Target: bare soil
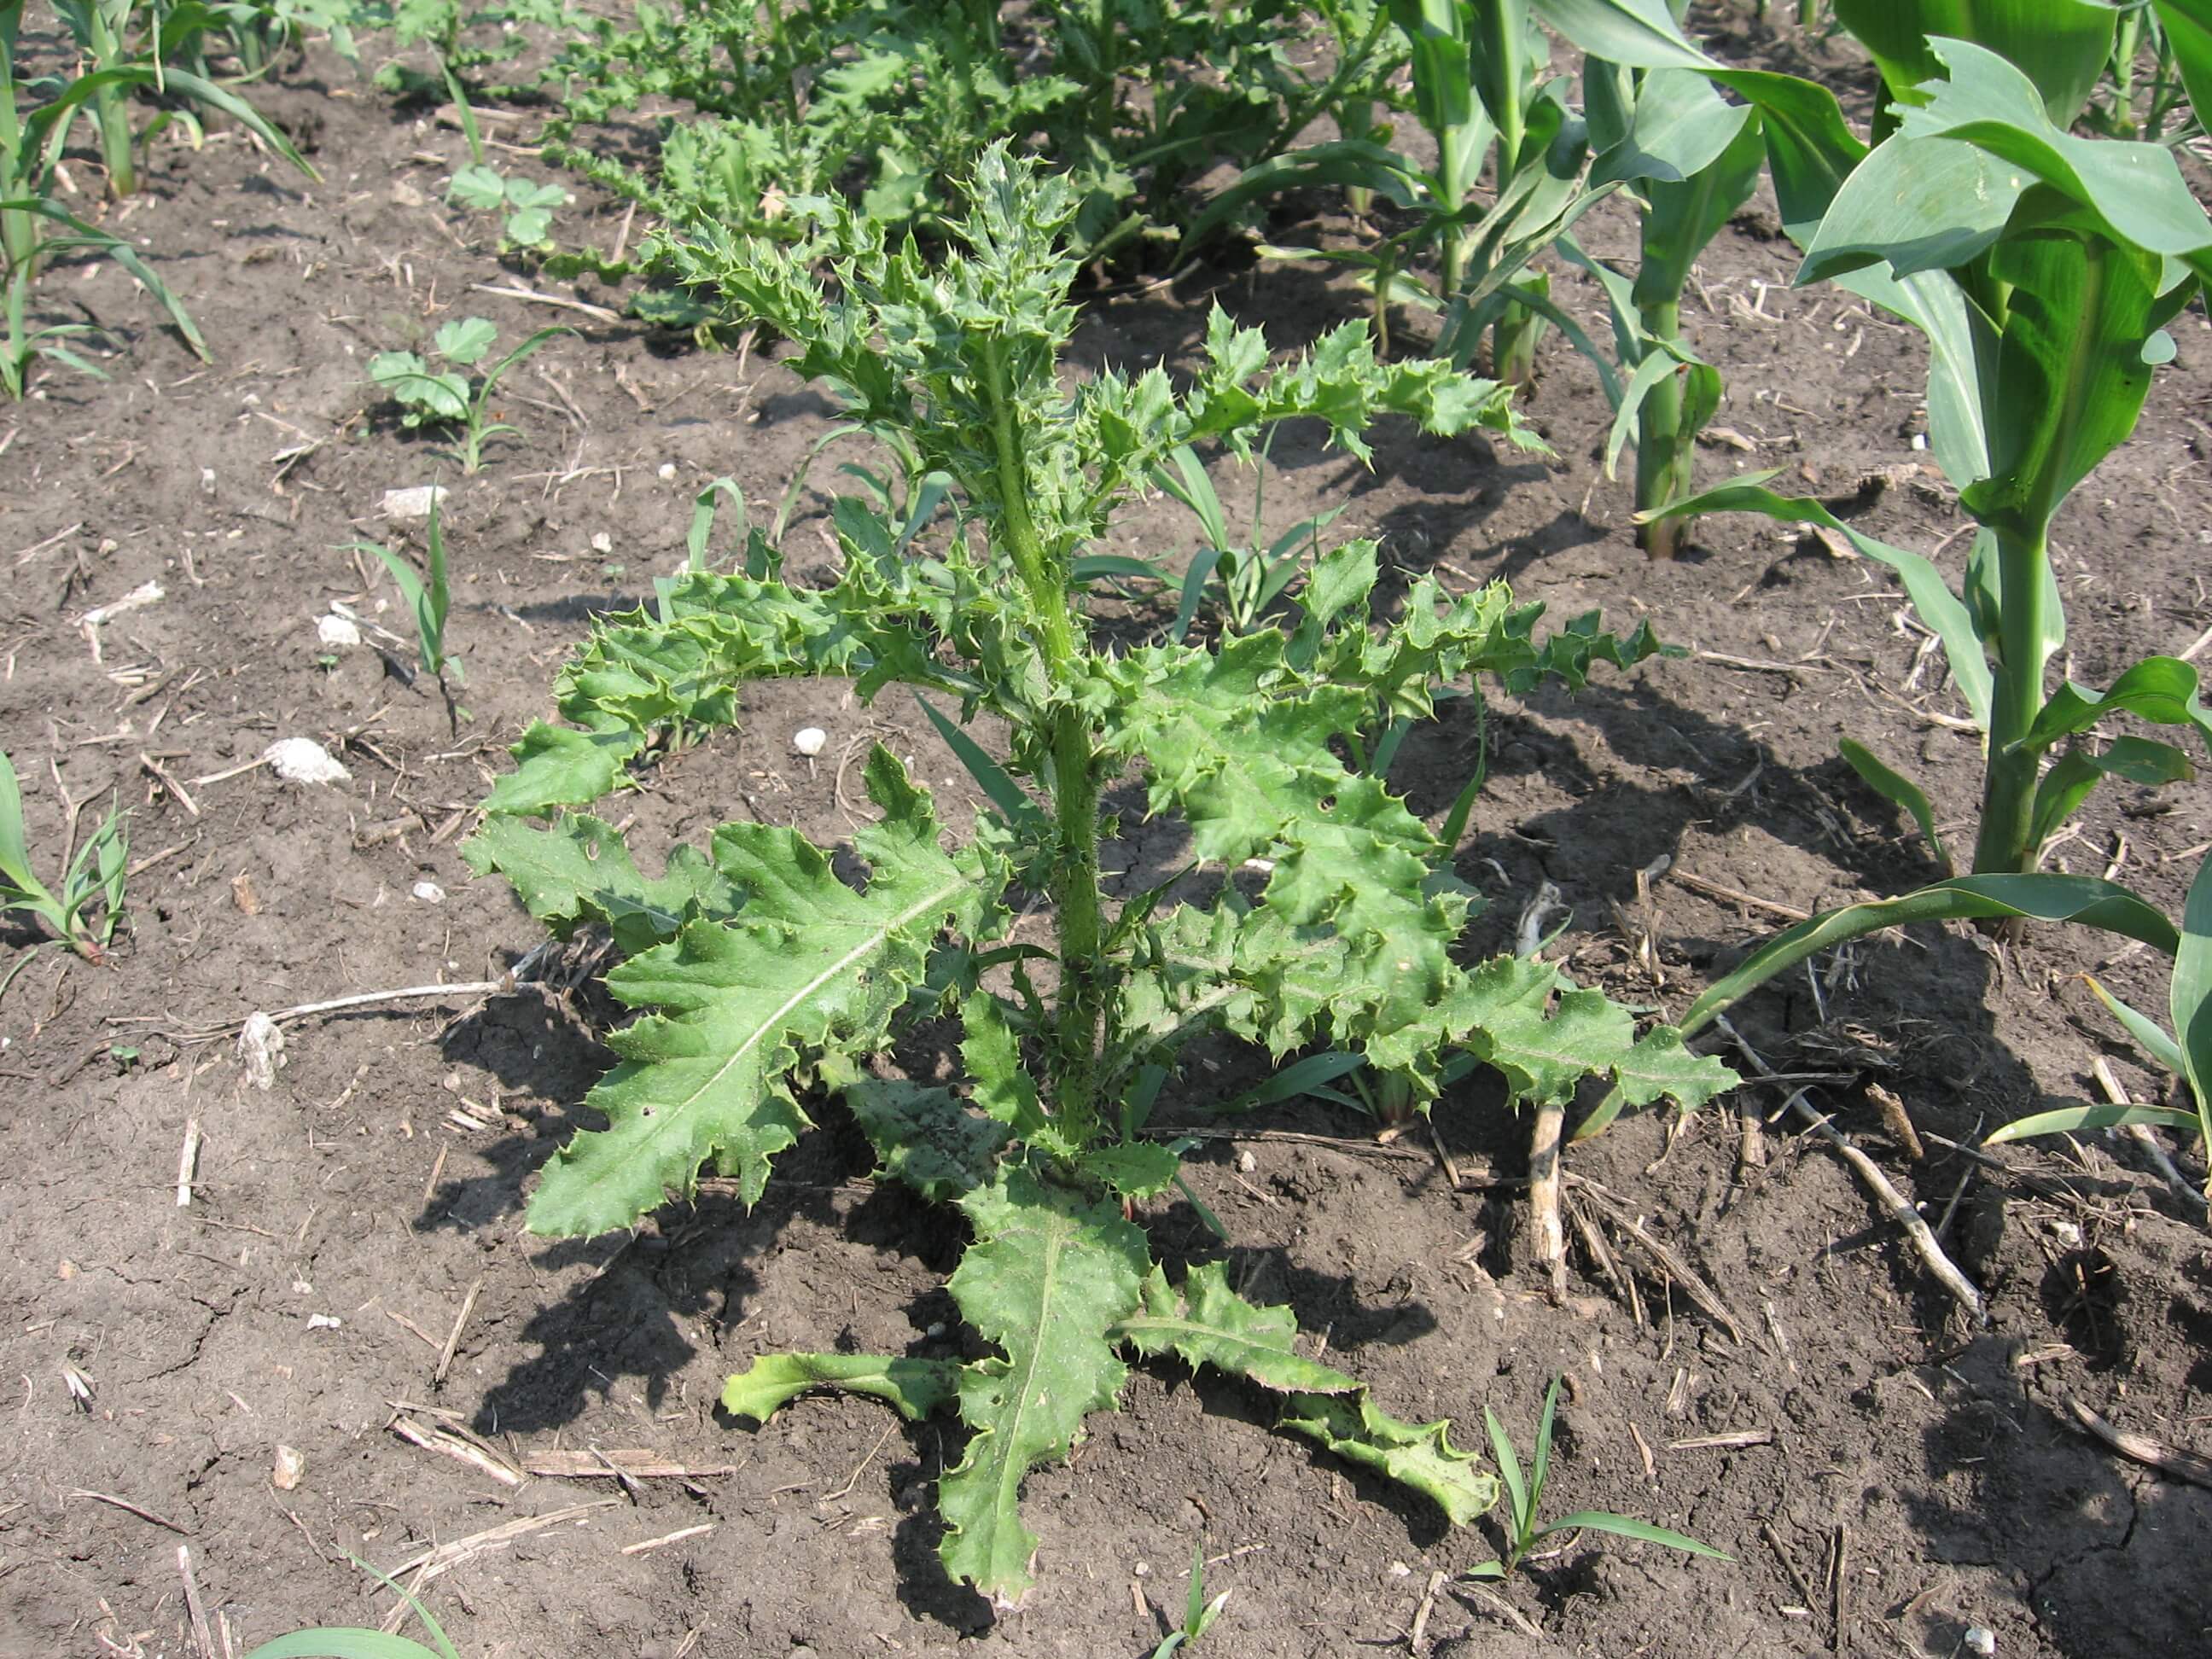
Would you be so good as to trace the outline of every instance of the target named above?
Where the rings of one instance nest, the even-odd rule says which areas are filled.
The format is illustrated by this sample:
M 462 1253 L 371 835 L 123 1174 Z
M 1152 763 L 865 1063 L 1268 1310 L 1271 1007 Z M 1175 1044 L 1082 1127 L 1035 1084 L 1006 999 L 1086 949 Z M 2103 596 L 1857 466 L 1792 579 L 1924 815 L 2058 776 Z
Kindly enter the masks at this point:
M 1232 1595 L 1204 1650 L 1229 1656 L 1953 1654 L 1971 1625 L 2011 1659 L 2199 1651 L 2212 1503 L 2083 1436 L 2066 1411 L 2211 1450 L 2203 1419 L 2212 1255 L 2183 1202 L 2120 1140 L 2004 1149 L 2001 1168 L 1949 1144 L 2058 1098 L 2088 1095 L 2106 1055 L 2130 1089 L 2155 1094 L 2078 975 L 2097 967 L 2119 994 L 2162 1006 L 2158 964 L 2058 931 L 1999 951 L 1964 932 L 1872 939 L 1759 996 L 1740 1029 L 1778 1070 L 1842 1074 L 1812 1097 L 1942 1229 L 1993 1318 L 1973 1328 L 1850 1169 L 1784 1121 L 1741 1166 L 1728 1115 L 1642 1116 L 1574 1149 L 1569 1166 L 1620 1199 L 1583 1201 L 1611 1266 L 1579 1252 L 1566 1305 L 1553 1305 L 1517 1249 L 1525 1129 L 1479 1080 L 1442 1103 L 1425 1133 L 1378 1145 L 1370 1125 L 1314 1103 L 1256 1118 L 1194 1155 L 1194 1188 L 1229 1226 L 1233 1271 L 1405 1416 L 1450 1416 L 1472 1446 L 1488 1406 L 1526 1445 L 1547 1383 L 1567 1378 L 1553 1487 L 1558 1510 L 1606 1507 L 1705 1538 L 1730 1563 L 1590 1536 L 1492 1595 L 1455 1576 L 1496 1552 L 1488 1523 L 1455 1533 L 1420 1503 L 1270 1431 L 1265 1402 L 1170 1368 L 1145 1369 L 1073 1460 L 1027 1486 L 1042 1582 L 1027 1610 L 1002 1619 L 945 1580 L 932 1486 L 956 1445 L 860 1401 L 805 1401 L 758 1432 L 716 1413 L 721 1377 L 786 1346 L 944 1353 L 955 1224 L 866 1180 L 869 1158 L 833 1105 L 747 1212 L 712 1190 L 630 1236 L 547 1244 L 522 1227 L 533 1170 L 577 1127 L 610 1011 L 586 989 L 371 1007 L 294 1024 L 273 1088 L 251 1087 L 226 1034 L 250 1011 L 501 971 L 538 941 L 528 918 L 456 851 L 586 620 L 680 563 L 693 493 L 729 476 L 757 510 L 779 495 L 834 410 L 766 349 L 702 355 L 689 342 L 482 289 L 530 286 L 440 197 L 461 140 L 317 59 L 264 91 L 326 181 L 304 185 L 231 133 L 169 155 L 111 222 L 145 239 L 218 353 L 201 367 L 108 264 L 63 265 L 39 303 L 118 329 L 111 383 L 49 375 L 33 401 L 0 411 L 0 733 L 48 864 L 113 794 L 131 809 L 129 925 L 109 963 L 35 957 L 0 1001 L 0 1375 L 21 1378 L 0 1484 L 0 1653 L 193 1654 L 179 1567 L 239 1650 L 301 1623 L 376 1623 L 393 1600 L 345 1559 L 385 1568 L 514 1523 L 424 1595 L 465 1655 L 1148 1654 L 1181 1606 L 1193 1543 Z M 1836 758 L 1850 733 L 1928 778 L 1948 821 L 1969 822 L 1978 758 L 1887 573 L 1759 521 L 1704 525 L 1692 557 L 1654 566 L 1633 548 L 1625 499 L 1595 465 L 1607 415 L 1588 367 L 1552 346 L 1530 405 L 1550 459 L 1386 430 L 1373 471 L 1288 433 L 1273 454 L 1276 526 L 1346 496 L 1337 526 L 1455 585 L 1505 576 L 1559 620 L 1595 605 L 1691 648 L 1575 696 L 1492 706 L 1492 781 L 1457 865 L 1491 900 L 1477 947 L 1503 948 L 1540 882 L 1572 908 L 1560 949 L 1613 994 L 1676 1012 L 1784 914 L 1895 891 L 1933 866 L 1910 827 Z M 1778 465 L 1875 534 L 1957 560 L 1966 520 L 1913 445 L 1923 365 L 1914 336 L 1838 295 L 1790 289 L 1770 204 L 1727 229 L 1702 263 L 1686 313 L 1730 389 L 1705 474 Z M 2202 573 L 2210 333 L 2193 310 L 2136 440 L 2080 492 L 2057 536 L 2071 668 L 2093 684 L 2149 650 L 2180 651 L 2212 622 Z M 838 687 L 771 686 L 740 732 L 660 768 L 630 805 L 647 854 L 741 812 L 831 841 L 857 821 L 848 763 L 872 738 L 917 757 L 957 833 L 969 817 L 958 770 L 909 705 L 860 708 Z M 577 325 L 517 374 L 483 473 L 462 479 L 382 409 L 364 365 L 446 319 Z M 1089 297 L 1079 359 L 1188 362 L 1210 306 L 1266 322 L 1282 346 L 1358 313 L 1360 296 L 1294 270 L 1219 265 Z M 334 600 L 408 634 L 374 561 L 345 545 L 421 528 L 379 514 L 387 489 L 449 486 L 459 725 L 372 645 L 333 650 L 315 629 Z M 2113 867 L 2176 911 L 2205 842 L 2207 793 L 2108 788 L 2056 861 Z M 1395 773 L 1421 810 L 1442 814 L 1472 761 L 1476 735 L 1462 711 L 1414 738 Z M 281 736 L 317 738 L 351 778 L 326 788 L 220 778 Z M 1735 1329 L 1693 1305 L 1619 1223 L 1640 1218 L 1714 1288 Z M 1736 26 L 1729 47 L 1863 92 L 1863 72 Z M 1170 502 L 1135 514 L 1117 538 L 1178 556 L 1194 540 Z M 1170 1257 L 1215 1249 L 1187 1205 L 1144 1217 Z M 831 557 L 817 487 L 788 532 L 794 568 Z M 1173 1105 L 1200 1122 L 1237 1079 L 1193 1065 Z M 595 1459 L 642 1451 L 690 1472 L 617 1484 Z M 620 213 L 586 197 L 558 222 L 607 246 Z M 80 629 L 87 609 L 161 583 L 161 602 Z M 1878 1083 L 1905 1103 L 1924 1156 L 1884 1125 Z M 1280 240 L 1344 234 L 1293 204 Z M 175 1196 L 188 1126 L 201 1135 L 189 1205 Z M 1597 296 L 1570 273 L 1558 290 L 1595 325 Z M 582 1472 L 501 1482 L 557 1452 Z M 1623 252 L 1624 216 L 1600 216 L 1589 240 Z M 790 733 L 827 728 L 823 756 L 799 758 Z

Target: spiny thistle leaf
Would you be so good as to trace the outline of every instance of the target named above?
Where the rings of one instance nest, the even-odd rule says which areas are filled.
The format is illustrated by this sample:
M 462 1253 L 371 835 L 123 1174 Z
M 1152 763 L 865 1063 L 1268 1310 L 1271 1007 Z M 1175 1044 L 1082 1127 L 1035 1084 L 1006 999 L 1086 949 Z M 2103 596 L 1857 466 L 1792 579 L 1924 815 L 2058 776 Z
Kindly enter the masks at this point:
M 1311 1437 L 1340 1456 L 1376 1470 L 1433 1499 L 1454 1524 L 1468 1524 L 1494 1504 L 1498 1494 L 1496 1478 L 1474 1468 L 1477 1455 L 1459 1451 L 1449 1443 L 1447 1421 L 1410 1425 L 1382 1412 L 1364 1392 L 1350 1398 L 1307 1395 L 1294 1399 L 1281 1425 Z
M 736 1178 L 745 1203 L 757 1201 L 772 1155 L 792 1143 L 805 1120 L 793 1097 L 787 1073 L 818 1053 L 865 1054 L 880 1047 L 908 988 L 922 980 L 932 944 L 945 928 L 974 936 L 997 890 L 974 849 L 950 858 L 940 850 L 928 797 L 880 745 L 866 763 L 867 792 L 887 817 L 854 836 L 854 849 L 871 868 L 864 894 L 838 882 L 823 854 L 793 831 L 752 823 L 724 825 L 714 840 L 716 867 L 747 896 L 735 921 L 702 921 L 608 974 L 608 988 L 629 1006 L 659 1010 L 613 1036 L 610 1044 L 623 1060 L 588 1097 L 611 1127 L 576 1136 L 550 1166 L 528 1211 L 532 1230 L 547 1234 L 590 1234 L 631 1224 L 672 1189 L 689 1194 L 702 1161 Z
M 670 584 L 663 617 L 640 611 L 595 623 L 592 635 L 557 677 L 555 699 L 568 727 L 534 722 L 514 750 L 519 768 L 498 780 L 485 808 L 491 814 L 530 814 L 594 800 L 617 787 L 624 763 L 641 751 L 656 729 L 726 726 L 737 721 L 737 690 L 745 681 L 840 674 L 858 678 L 864 696 L 893 680 L 958 691 L 933 665 L 930 612 L 945 609 L 945 596 L 916 578 L 891 587 L 870 561 L 851 558 L 836 587 L 811 591 L 741 576 L 688 571 Z
M 1132 1141 L 1092 1148 L 1081 1154 L 1078 1167 L 1126 1200 L 1141 1200 L 1158 1196 L 1173 1184 L 1181 1164 L 1180 1155 L 1170 1146 L 1146 1141 Z
M 1222 1263 L 1205 1263 L 1192 1267 L 1180 1291 L 1170 1286 L 1163 1270 L 1155 1266 L 1144 1285 L 1144 1308 L 1119 1326 L 1112 1334 L 1151 1358 L 1170 1352 L 1192 1366 L 1211 1365 L 1282 1394 L 1334 1395 L 1359 1392 L 1364 1386 L 1350 1376 L 1298 1354 L 1294 1348 L 1296 1322 L 1287 1307 L 1251 1304 L 1230 1288 Z
M 720 1401 L 725 1411 L 764 1424 L 776 1410 L 799 1395 L 818 1388 L 830 1388 L 871 1396 L 889 1403 L 908 1421 L 917 1420 L 955 1401 L 961 1368 L 956 1362 L 860 1354 L 787 1353 L 760 1356 L 744 1371 L 728 1376 Z
M 1677 1031 L 1662 1026 L 1638 1037 L 1631 1012 L 1594 989 L 1570 988 L 1553 966 L 1525 958 L 1501 957 L 1471 970 L 1462 990 L 1441 1016 L 1451 1039 L 1503 1073 L 1516 1100 L 1533 1103 L 1565 1103 L 1585 1075 L 1610 1075 L 1635 1104 L 1647 1104 L 1664 1095 L 1692 1108 L 1736 1085 L 1741 1080 L 1715 1057 L 1690 1054 Z
M 495 870 L 506 877 L 531 915 L 564 939 L 582 923 L 604 927 L 627 956 L 674 938 L 686 922 L 702 918 L 725 920 L 738 908 L 738 896 L 726 877 L 694 848 L 678 847 L 671 854 L 664 876 L 649 879 L 640 874 L 618 831 L 593 816 L 562 814 L 550 829 L 536 828 L 516 818 L 493 817 L 460 848 L 465 860 L 479 877 Z
M 878 1175 L 897 1179 L 932 1200 L 952 1201 L 990 1181 L 996 1159 L 1012 1136 L 1006 1126 L 972 1111 L 947 1089 L 861 1076 L 842 1085 L 841 1095 L 875 1148 L 880 1162 Z
M 1020 1523 L 1017 1507 L 1021 1481 L 1030 1467 L 1066 1456 L 1087 1413 L 1113 1404 L 1127 1376 L 1107 1334 L 1137 1308 L 1150 1256 L 1146 1240 L 1115 1208 L 1042 1186 L 1028 1171 L 1015 1168 L 961 1201 L 977 1233 L 949 1286 L 964 1317 L 1005 1355 L 966 1366 L 959 1387 L 961 1416 L 974 1431 L 963 1459 L 939 1484 L 939 1506 L 949 1528 L 939 1549 L 946 1570 L 1005 1606 L 1015 1603 L 1031 1582 L 1030 1568 L 1038 1540 Z
M 1007 1127 L 1013 1136 L 1063 1161 L 1073 1158 L 1079 1150 L 1045 1113 L 1035 1083 L 1024 1066 L 1018 1041 L 996 997 L 981 990 L 969 996 L 961 1006 L 965 1034 L 960 1053 L 974 1086 L 974 1103 L 991 1119 Z

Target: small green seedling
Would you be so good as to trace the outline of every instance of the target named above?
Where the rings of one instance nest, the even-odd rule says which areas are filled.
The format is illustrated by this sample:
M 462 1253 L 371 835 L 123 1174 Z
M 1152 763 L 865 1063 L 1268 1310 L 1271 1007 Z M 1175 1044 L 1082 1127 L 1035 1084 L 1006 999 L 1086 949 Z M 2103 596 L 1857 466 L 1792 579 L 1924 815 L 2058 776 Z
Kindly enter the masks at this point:
M 1164 1659 L 1198 1641 L 1218 1618 L 1232 1592 L 1223 1590 L 1209 1602 L 1205 1597 L 1202 1547 L 1194 1544 L 1184 1620 L 1179 1628 L 1169 1633 L 1153 1651 L 1152 1659 Z
M 1250 633 L 1264 614 L 1305 571 L 1309 554 L 1317 558 L 1322 551 L 1319 533 L 1345 511 L 1343 504 L 1304 520 L 1263 547 L 1260 542 L 1265 501 L 1266 451 L 1256 468 L 1249 543 L 1240 548 L 1231 538 L 1221 501 L 1200 460 L 1189 445 L 1179 445 L 1169 454 L 1170 463 L 1153 468 L 1152 483 L 1197 515 L 1208 542 L 1194 554 L 1183 578 L 1178 616 L 1170 638 L 1182 642 L 1200 607 L 1211 598 L 1224 628 L 1237 634 Z
M 483 444 L 492 436 L 520 429 L 494 418 L 490 406 L 492 394 L 501 376 L 552 338 L 574 331 L 557 326 L 541 329 L 483 371 L 482 378 L 472 381 L 469 372 L 486 358 L 497 337 L 496 325 L 482 318 L 466 318 L 443 324 L 434 337 L 431 353 L 446 366 L 434 371 L 421 355 L 407 351 L 380 352 L 370 362 L 371 377 L 403 408 L 402 424 L 407 428 L 459 423 L 462 434 L 453 454 L 465 473 L 472 475 L 481 468 Z
M 1577 1511 L 1549 1524 L 1539 1524 L 1539 1512 L 1550 1458 L 1554 1417 L 1560 1384 L 1555 1377 L 1547 1392 L 1540 1422 L 1533 1463 L 1525 1475 L 1507 1432 L 1494 1413 L 1486 1407 L 1485 1417 L 1510 1510 L 1505 1557 L 1473 1567 L 1467 1577 L 1498 1580 L 1506 1579 L 1540 1541 L 1552 1535 L 1582 1531 L 1601 1532 L 1721 1560 L 1734 1559 L 1725 1553 L 1673 1531 L 1607 1511 Z
M 385 564 L 416 623 L 419 665 L 435 680 L 447 697 L 450 714 L 457 727 L 460 712 L 454 707 L 447 682 L 460 683 L 465 678 L 460 660 L 447 651 L 444 629 L 450 606 L 448 566 L 442 532 L 438 489 L 432 488 L 424 571 L 419 574 L 402 553 L 380 543 L 359 542 L 349 544 L 349 550 L 374 553 Z
M 89 962 L 101 961 L 122 916 L 128 852 L 122 811 L 112 811 L 92 837 L 67 860 L 66 872 L 58 896 L 39 880 L 31 868 L 16 773 L 4 751 L 0 751 L 0 913 L 21 910 L 37 916 L 61 940 Z
M 503 241 L 508 246 L 538 249 L 551 246 L 550 228 L 552 211 L 570 201 L 570 194 L 557 185 L 501 173 L 495 166 L 479 162 L 460 169 L 452 179 L 446 196 L 448 203 L 481 212 L 504 213 Z

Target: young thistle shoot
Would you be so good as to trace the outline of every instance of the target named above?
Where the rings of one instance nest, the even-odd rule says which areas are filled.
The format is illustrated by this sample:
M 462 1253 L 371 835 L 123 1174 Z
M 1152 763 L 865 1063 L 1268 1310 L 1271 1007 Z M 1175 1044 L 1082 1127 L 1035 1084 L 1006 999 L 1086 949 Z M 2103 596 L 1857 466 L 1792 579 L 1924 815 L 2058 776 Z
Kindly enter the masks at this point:
M 1449 1050 L 1472 1048 L 1527 1090 L 1561 1088 L 1589 1071 L 1695 1102 L 1733 1079 L 1659 1031 L 1638 1038 L 1625 1010 L 1547 1022 L 1557 970 L 1510 961 L 1468 971 L 1452 954 L 1473 901 L 1449 873 L 1449 852 L 1379 779 L 1348 770 L 1338 751 L 1398 717 L 1427 715 L 1438 686 L 1469 675 L 1579 680 L 1595 657 L 1626 665 L 1656 647 L 1577 628 L 1541 644 L 1502 584 L 1453 599 L 1424 578 L 1387 635 L 1370 626 L 1376 547 L 1354 542 L 1321 558 L 1282 629 L 1122 651 L 1094 638 L 1079 605 L 1079 560 L 1178 445 L 1251 449 L 1280 420 L 1316 416 L 1363 459 L 1366 426 L 1391 411 L 1446 434 L 1479 425 L 1520 439 L 1504 392 L 1437 362 L 1381 366 L 1362 324 L 1334 331 L 1301 361 L 1272 367 L 1263 337 L 1214 314 L 1194 381 L 1180 392 L 1161 368 L 1063 386 L 1060 357 L 1072 328 L 1071 190 L 996 146 L 983 155 L 941 263 L 839 204 L 809 200 L 832 280 L 807 256 L 708 226 L 665 250 L 683 272 L 793 343 L 794 369 L 831 387 L 918 478 L 942 474 L 966 528 L 939 544 L 855 497 L 835 504 L 843 569 L 827 587 L 787 584 L 761 537 L 737 574 L 685 571 L 647 612 L 602 623 L 557 688 L 563 723 L 527 732 L 467 854 L 557 931 L 602 927 L 629 955 L 607 987 L 641 1017 L 610 1040 L 621 1061 L 590 1097 L 606 1127 L 580 1133 L 547 1168 L 529 1212 L 538 1232 L 586 1235 L 629 1226 L 711 1164 L 751 1203 L 820 1095 L 841 1096 L 890 1177 L 963 1212 L 973 1237 L 949 1288 L 985 1358 L 766 1354 L 728 1382 L 726 1407 L 757 1420 L 817 1386 L 871 1394 L 910 1418 L 957 1410 L 970 1437 L 939 1486 L 946 1571 L 1006 1605 L 1029 1589 L 1036 1546 L 1017 1503 L 1028 1469 L 1066 1456 L 1091 1413 L 1114 1405 L 1131 1355 L 1223 1368 L 1283 1397 L 1284 1425 L 1429 1496 L 1456 1522 L 1480 1512 L 1496 1490 L 1444 1431 L 1390 1418 L 1353 1377 L 1298 1354 L 1291 1315 L 1238 1297 L 1217 1263 L 1171 1280 L 1133 1217 L 1176 1182 L 1181 1148 L 1142 1135 L 1151 1097 L 1191 1037 L 1221 1031 L 1284 1054 L 1316 1042 L 1356 1050 L 1431 1095 Z M 845 676 L 866 700 L 894 685 L 1003 720 L 1011 735 L 972 842 L 949 850 L 929 794 L 881 747 L 864 766 L 878 819 L 853 837 L 866 880 L 851 885 L 795 830 L 738 821 L 647 877 L 606 823 L 574 810 L 617 789 L 651 744 L 735 723 L 746 680 Z M 1224 881 L 1202 902 L 1122 902 L 1100 874 L 1104 788 L 1133 769 L 1211 869 L 1273 863 L 1256 897 Z M 957 1018 L 964 1079 L 926 1085 L 880 1075 L 876 1059 L 920 1016 Z M 1057 982 L 1040 992 L 1009 935 L 1022 894 L 1052 901 Z

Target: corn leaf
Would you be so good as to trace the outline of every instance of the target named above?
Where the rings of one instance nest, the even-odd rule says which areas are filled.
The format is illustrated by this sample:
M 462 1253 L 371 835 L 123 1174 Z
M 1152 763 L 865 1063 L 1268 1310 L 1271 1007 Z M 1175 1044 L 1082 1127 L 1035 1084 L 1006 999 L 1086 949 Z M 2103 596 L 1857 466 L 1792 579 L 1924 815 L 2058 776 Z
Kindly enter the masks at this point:
M 736 1179 L 746 1203 L 758 1200 L 773 1155 L 792 1143 L 804 1122 L 788 1073 L 822 1051 L 864 1054 L 880 1046 L 908 989 L 921 981 L 931 945 L 945 928 L 975 933 L 993 895 L 979 854 L 944 854 L 927 792 L 913 786 L 895 758 L 878 746 L 866 765 L 867 792 L 887 817 L 854 836 L 854 848 L 871 870 L 865 893 L 838 881 L 825 856 L 794 832 L 751 823 L 725 825 L 714 837 L 714 864 L 746 899 L 733 921 L 700 921 L 607 975 L 608 989 L 629 1007 L 654 1010 L 609 1040 L 622 1061 L 591 1093 L 587 1103 L 611 1120 L 607 1129 L 580 1133 L 550 1164 L 528 1210 L 531 1228 L 544 1234 L 592 1234 L 632 1224 L 672 1189 L 689 1194 L 702 1162 Z
M 2035 88 L 2050 120 L 2063 128 L 2082 112 L 2111 53 L 2118 9 L 2094 0 L 1833 0 L 1834 16 L 1867 50 L 1877 65 L 1893 99 L 1906 106 L 1925 101 L 1922 83 L 1941 78 L 1942 64 L 1929 36 L 1967 40 L 2000 56 L 2019 70 Z
M 2152 4 L 2170 48 L 2199 126 L 2212 131 L 2212 0 L 2152 0 Z
M 948 1285 L 963 1316 L 1002 1355 L 965 1366 L 958 1387 L 960 1414 L 973 1431 L 963 1458 L 940 1482 L 939 1505 L 948 1528 L 939 1549 L 945 1569 L 1002 1605 L 1015 1605 L 1030 1585 L 1037 1538 L 1021 1524 L 1018 1506 L 1021 1481 L 1030 1467 L 1066 1456 L 1087 1413 L 1112 1405 L 1127 1376 L 1109 1334 L 1139 1307 L 1150 1253 L 1144 1236 L 1110 1205 L 1086 1202 L 1017 1169 L 961 1200 L 976 1236 Z
M 2196 1104 L 2200 1146 L 2212 1147 L 2212 860 L 2201 863 L 2185 901 L 2180 942 L 2170 984 L 2169 1006 L 2171 1021 L 2184 1061 L 2183 1073 Z

